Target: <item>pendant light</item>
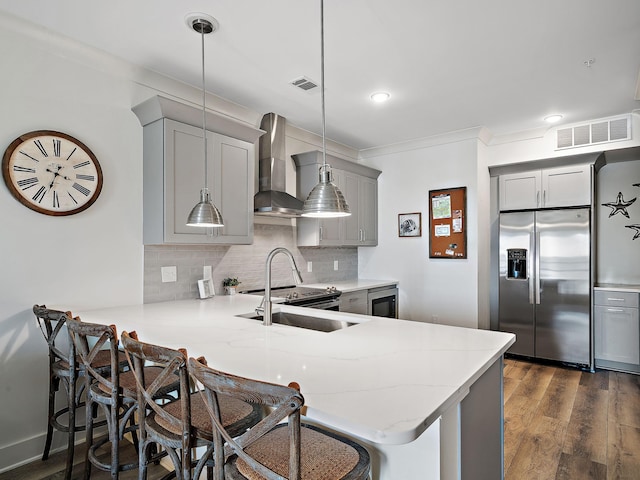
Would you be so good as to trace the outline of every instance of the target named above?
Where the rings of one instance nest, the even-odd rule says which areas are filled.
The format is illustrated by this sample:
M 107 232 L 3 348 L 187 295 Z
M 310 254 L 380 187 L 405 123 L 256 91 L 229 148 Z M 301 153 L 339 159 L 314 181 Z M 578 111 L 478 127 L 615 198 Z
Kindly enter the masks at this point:
M 217 24 L 214 18 L 207 15 L 199 14 L 187 16 L 187 21 L 191 28 L 201 34 L 202 60 L 202 123 L 204 154 L 204 187 L 200 193 L 200 202 L 196 204 L 189 214 L 186 225 L 198 227 L 223 227 L 223 222 L 222 215 L 216 206 L 211 203 L 209 190 L 207 185 L 208 179 L 207 145 L 206 136 L 206 114 L 205 67 L 204 42 L 204 35 L 211 33 L 216 30 Z
M 334 184 L 330 165 L 326 164 L 326 130 L 325 107 L 324 66 L 324 11 L 323 0 L 320 0 L 321 38 L 321 92 L 322 114 L 322 154 L 323 162 L 319 170 L 319 183 L 312 189 L 304 203 L 302 217 L 330 218 L 335 217 L 342 217 L 351 215 L 350 209 L 340 189 Z

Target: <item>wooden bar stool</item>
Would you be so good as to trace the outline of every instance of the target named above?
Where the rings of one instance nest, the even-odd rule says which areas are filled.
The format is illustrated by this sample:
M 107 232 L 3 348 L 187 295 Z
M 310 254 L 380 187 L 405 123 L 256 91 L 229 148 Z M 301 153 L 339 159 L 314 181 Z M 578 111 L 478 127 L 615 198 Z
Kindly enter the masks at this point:
M 53 439 L 54 430 L 67 433 L 67 458 L 64 479 L 69 480 L 71 476 L 73 464 L 75 439 L 75 432 L 85 430 L 85 424 L 76 421 L 76 410 L 86 405 L 81 399 L 84 389 L 83 381 L 77 388 L 78 379 L 84 377 L 85 373 L 84 367 L 78 364 L 77 358 L 73 368 L 69 359 L 69 348 L 68 335 L 65 327 L 67 320 L 71 318 L 71 313 L 47 308 L 45 305 L 34 305 L 32 310 L 47 343 L 49 352 L 49 378 L 48 409 L 47 416 L 48 420 L 46 440 L 42 457 L 43 461 L 48 459 Z M 94 363 L 96 368 L 101 371 L 109 371 L 110 367 L 109 352 L 98 352 Z M 65 401 L 63 408 L 56 410 L 56 398 L 59 393 L 64 393 Z M 120 365 L 127 364 L 124 355 L 120 353 Z M 66 415 L 66 423 L 61 419 Z M 59 389 L 62 383 L 63 390 Z
M 194 358 L 189 358 L 189 374 L 204 386 L 204 394 L 213 425 L 215 474 L 216 480 L 238 480 L 255 479 L 280 480 L 366 480 L 370 471 L 370 456 L 363 446 L 344 437 L 316 426 L 301 424 L 301 408 L 305 402 L 296 385 L 292 383 L 287 387 L 236 376 L 209 368 Z M 238 399 L 259 403 L 272 408 L 270 413 L 249 430 L 234 438 L 222 422 L 220 398 L 224 394 Z
M 67 447 L 67 460 L 65 474 L 65 479 L 70 480 L 74 454 L 75 432 L 79 430 L 84 430 L 84 425 L 76 426 L 75 413 L 77 408 L 84 405 L 79 399 L 82 390 L 76 395 L 71 395 L 72 388 L 70 384 L 75 384 L 79 374 L 79 370 L 70 371 L 67 345 L 61 348 L 59 335 L 62 330 L 65 337 L 67 332 L 62 329 L 68 317 L 64 312 L 47 308 L 43 305 L 33 305 L 33 312 L 36 317 L 39 326 L 47 342 L 49 353 L 49 377 L 48 410 L 47 415 L 48 421 L 45 445 L 42 460 L 47 460 L 50 452 L 54 429 L 68 434 Z M 66 399 L 65 406 L 56 411 L 56 396 L 60 389 L 60 383 L 62 383 Z M 60 417 L 66 414 L 69 418 L 65 424 L 61 423 Z
M 119 445 L 127 433 L 131 434 L 134 443 L 137 449 L 137 424 L 135 420 L 137 401 L 135 378 L 131 370 L 123 371 L 119 364 L 118 340 L 115 326 L 81 322 L 79 318 L 67 319 L 67 328 L 70 336 L 73 355 L 69 356 L 73 365 L 77 356 L 85 369 L 86 413 L 86 445 L 84 479 L 90 479 L 92 465 L 103 471 L 109 471 L 112 479 L 118 479 L 120 472 L 137 468 L 138 461 L 120 464 Z M 179 378 L 175 374 L 163 378 L 157 396 L 174 399 L 179 387 Z M 107 435 L 94 439 L 94 420 L 97 414 L 98 408 L 104 413 L 108 430 Z M 111 370 L 106 373 L 97 366 L 97 360 L 103 351 L 108 352 Z M 161 374 L 162 368 L 150 366 L 144 368 L 145 376 L 152 382 Z M 111 444 L 109 463 L 100 460 L 97 450 L 105 444 Z
M 157 459 L 152 450 L 154 444 L 160 445 L 172 460 L 177 480 L 197 479 L 204 468 L 208 466 L 206 461 L 210 456 L 213 444 L 211 419 L 204 404 L 204 397 L 190 383 L 187 368 L 187 355 L 185 350 L 175 350 L 160 346 L 141 342 L 131 336 L 126 331 L 121 334 L 121 341 L 126 353 L 131 360 L 132 369 L 136 378 L 140 437 L 139 464 L 139 479 L 145 479 L 148 463 Z M 258 422 L 262 416 L 262 410 L 259 406 L 227 396 L 220 396 L 220 406 L 222 413 L 222 421 L 233 436 L 240 434 Z M 180 379 L 180 398 L 172 402 L 161 405 L 155 402 L 163 379 L 172 376 L 176 371 Z M 154 380 L 147 377 L 143 366 L 150 363 L 163 369 L 162 373 Z M 201 446 L 207 447 L 205 453 L 199 461 L 192 461 L 193 449 Z M 213 473 L 208 470 L 208 478 Z

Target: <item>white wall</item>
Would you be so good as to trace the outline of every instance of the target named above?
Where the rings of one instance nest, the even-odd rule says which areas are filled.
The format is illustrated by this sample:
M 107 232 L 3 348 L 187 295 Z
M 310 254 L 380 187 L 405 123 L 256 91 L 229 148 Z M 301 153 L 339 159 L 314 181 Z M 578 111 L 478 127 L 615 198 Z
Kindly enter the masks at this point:
M 484 196 L 489 193 L 478 193 L 479 175 L 483 186 L 485 174 L 480 174 L 478 168 L 477 140 L 469 139 L 446 144 L 424 147 L 417 149 L 368 157 L 363 163 L 383 171 L 379 178 L 378 247 L 359 249 L 359 276 L 363 278 L 389 278 L 398 280 L 400 285 L 399 314 L 401 318 L 422 321 L 435 322 L 475 328 L 486 321 L 478 316 L 488 316 L 484 306 L 479 307 L 478 296 L 478 206 L 485 203 Z M 428 190 L 458 187 L 467 186 L 467 215 L 464 222 L 467 233 L 467 259 L 430 259 L 428 237 Z M 418 238 L 408 237 L 398 238 L 398 213 L 422 212 L 422 236 Z
M 46 424 L 47 384 L 47 347 L 29 308 L 35 303 L 77 308 L 142 302 L 142 161 L 142 138 L 139 124 L 131 109 L 132 84 L 67 57 L 64 48 L 58 49 L 56 43 L 17 34 L 5 25 L 0 25 L 0 55 L 3 65 L 3 80 L 0 92 L 0 141 L 3 150 L 21 134 L 40 129 L 58 130 L 74 136 L 91 148 L 101 164 L 104 175 L 103 191 L 95 204 L 83 213 L 66 217 L 46 216 L 27 209 L 15 200 L 5 186 L 0 187 L 0 215 L 2 223 L 0 238 L 1 263 L 0 296 L 0 358 L 2 418 L 0 430 L 0 469 L 34 456 L 41 455 Z
M 591 146 L 559 150 L 555 150 L 555 143 L 556 139 L 555 128 L 542 129 L 536 132 L 529 132 L 516 135 L 494 138 L 489 142 L 488 155 L 488 166 L 495 166 L 558 157 L 625 148 L 640 145 L 640 110 L 631 113 L 631 124 L 632 140 L 618 141 L 605 144 L 596 144 Z M 579 123 L 584 124 L 598 119 L 590 119 L 590 121 Z M 565 128 L 572 125 L 561 125 L 560 128 Z M 620 112 L 621 116 L 630 112 Z

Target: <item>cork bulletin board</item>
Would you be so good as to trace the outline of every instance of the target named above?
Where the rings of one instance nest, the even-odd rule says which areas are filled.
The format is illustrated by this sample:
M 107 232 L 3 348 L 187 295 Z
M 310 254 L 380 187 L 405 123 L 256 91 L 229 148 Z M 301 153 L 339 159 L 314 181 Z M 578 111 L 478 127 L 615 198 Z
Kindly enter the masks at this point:
M 429 191 L 429 258 L 467 259 L 466 216 L 466 187 L 452 188 Z

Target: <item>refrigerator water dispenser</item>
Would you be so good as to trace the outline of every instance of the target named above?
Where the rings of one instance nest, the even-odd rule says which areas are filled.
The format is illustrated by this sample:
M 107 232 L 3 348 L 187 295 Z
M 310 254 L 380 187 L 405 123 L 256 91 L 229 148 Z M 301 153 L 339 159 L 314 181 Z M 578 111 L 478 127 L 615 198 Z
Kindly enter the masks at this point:
M 527 249 L 507 249 L 507 279 L 524 280 L 528 279 L 527 270 Z

